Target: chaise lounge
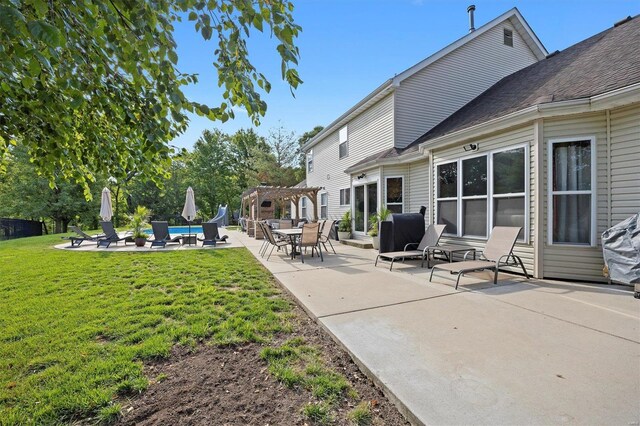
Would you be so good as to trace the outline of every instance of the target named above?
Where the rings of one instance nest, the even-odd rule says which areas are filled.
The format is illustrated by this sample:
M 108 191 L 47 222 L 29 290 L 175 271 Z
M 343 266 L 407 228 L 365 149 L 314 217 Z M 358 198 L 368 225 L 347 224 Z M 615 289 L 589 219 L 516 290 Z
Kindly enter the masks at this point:
M 101 221 L 100 223 L 104 233 L 104 236 L 98 237 L 97 240 L 97 247 L 103 247 L 108 248 L 111 243 L 117 243 L 121 241 L 125 241 L 125 246 L 127 242 L 134 242 L 133 238 L 129 235 L 120 236 L 115 229 L 113 223 L 110 221 Z
M 155 246 L 165 247 L 167 243 L 180 243 L 182 236 L 171 237 L 167 221 L 152 221 L 151 223 L 154 236 L 154 240 L 150 240 L 152 249 Z
M 428 256 L 429 249 L 435 247 L 438 243 L 445 229 L 446 225 L 435 225 L 431 224 L 428 227 L 422 239 L 419 243 L 410 243 L 405 246 L 403 251 L 398 251 L 382 253 L 378 254 L 374 266 L 377 266 L 378 260 L 381 258 L 391 261 L 390 270 L 391 271 L 395 260 L 399 259 L 416 258 L 421 258 L 422 262 L 420 267 L 424 266 L 425 257 Z M 417 246 L 414 250 L 409 250 L 409 246 Z
M 64 239 L 68 239 L 71 243 L 71 247 L 77 247 L 81 245 L 84 241 L 88 241 L 97 242 L 100 237 L 104 237 L 103 234 L 92 236 L 84 232 L 80 227 L 76 226 L 69 226 L 69 229 L 73 232 L 79 236 L 71 236 L 61 237 Z
M 490 237 L 486 244 L 485 249 L 481 255 L 481 260 L 466 261 L 435 265 L 432 267 L 429 281 L 431 281 L 435 270 L 443 270 L 448 271 L 452 274 L 457 274 L 456 284 L 455 288 L 458 288 L 460 277 L 467 273 L 485 270 L 494 270 L 494 284 L 497 284 L 498 272 L 500 267 L 509 266 L 519 266 L 528 280 L 529 276 L 520 257 L 512 253 L 519 234 L 522 228 L 520 227 L 506 227 L 496 226 L 493 229 Z
M 202 224 L 203 232 L 203 238 L 198 238 L 199 241 L 202 241 L 202 246 L 210 245 L 215 246 L 219 243 L 226 243 L 227 235 L 220 237 L 217 223 L 212 223 L 206 222 Z

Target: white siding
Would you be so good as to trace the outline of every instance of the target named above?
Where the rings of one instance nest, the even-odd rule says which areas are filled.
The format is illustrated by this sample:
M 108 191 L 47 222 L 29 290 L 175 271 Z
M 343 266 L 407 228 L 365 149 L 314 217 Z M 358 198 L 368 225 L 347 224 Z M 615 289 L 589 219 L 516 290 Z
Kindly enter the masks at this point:
M 345 188 L 349 188 L 351 183 L 350 175 L 344 173 L 344 170 L 374 153 L 393 147 L 393 95 L 390 94 L 350 121 L 348 127 L 349 155 L 343 159 L 339 159 L 338 129 L 329 134 L 313 147 L 314 163 L 314 171 L 307 174 L 307 185 L 324 187 L 328 194 L 328 213 L 329 219 L 339 219 L 348 208 L 339 204 L 339 190 Z
M 611 211 L 612 225 L 620 222 L 640 211 L 640 105 L 629 108 L 620 109 L 611 112 L 611 186 L 612 190 L 611 197 Z
M 429 173 L 428 160 L 425 160 L 409 164 L 409 177 L 408 184 L 409 192 L 408 208 L 407 212 L 414 213 L 419 212 L 421 207 L 424 206 L 428 208 L 429 204 Z M 430 216 L 430 211 L 425 212 L 426 224 L 431 223 L 428 219 Z
M 544 121 L 544 159 L 543 166 L 545 171 L 544 182 L 544 190 L 546 196 L 548 188 L 547 152 L 549 140 L 553 139 L 575 137 L 589 137 L 594 136 L 596 140 L 597 180 L 595 184 L 597 201 L 596 224 L 597 245 L 592 247 L 557 245 L 551 245 L 548 239 L 548 229 L 550 225 L 548 207 L 548 200 L 545 195 L 544 208 L 544 236 L 545 240 L 544 253 L 544 277 L 576 280 L 595 281 L 605 281 L 602 271 L 604 266 L 600 235 L 608 228 L 608 215 L 607 200 L 608 195 L 607 178 L 606 114 L 603 112 L 594 114 L 585 114 L 578 116 Z
M 538 61 L 509 21 L 505 21 L 450 53 L 402 82 L 395 92 L 395 146 L 400 147 L 406 146 L 504 77 Z M 503 28 L 512 29 L 514 46 L 510 47 L 503 44 Z
M 479 145 L 479 151 L 472 153 L 475 155 L 519 145 L 527 145 L 529 153 L 529 171 L 530 175 L 529 192 L 529 243 L 517 243 L 514 249 L 516 255 L 520 256 L 529 274 L 533 274 L 533 258 L 534 254 L 533 243 L 534 239 L 533 206 L 536 195 L 533 187 L 535 155 L 533 150 L 534 138 L 532 125 L 504 132 L 500 134 L 473 141 Z M 466 157 L 461 144 L 451 148 L 433 152 L 433 158 L 434 164 L 432 182 L 435 183 L 431 186 L 434 210 L 436 205 L 436 187 L 435 187 L 437 168 L 438 164 Z M 462 237 L 448 237 L 441 238 L 441 244 L 467 245 L 482 251 L 486 243 L 485 239 Z M 430 212 L 431 223 L 435 223 L 435 212 Z M 521 269 L 513 268 L 514 272 L 521 272 Z

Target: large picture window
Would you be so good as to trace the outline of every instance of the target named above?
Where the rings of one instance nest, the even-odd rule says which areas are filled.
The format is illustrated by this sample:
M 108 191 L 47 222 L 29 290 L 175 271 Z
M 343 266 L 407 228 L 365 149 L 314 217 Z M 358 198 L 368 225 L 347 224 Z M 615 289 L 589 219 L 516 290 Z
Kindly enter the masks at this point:
M 457 236 L 487 238 L 494 226 L 517 226 L 523 228 L 518 239 L 525 242 L 528 228 L 527 221 L 528 213 L 526 208 L 527 204 L 528 154 L 525 145 L 488 153 L 484 155 L 464 158 L 437 166 L 437 178 L 436 219 L 437 223 L 447 225 L 445 232 Z
M 320 219 L 327 219 L 328 215 L 328 193 L 324 193 L 320 194 Z
M 403 177 L 387 177 L 386 180 L 386 205 L 387 209 L 394 213 L 403 213 Z
M 458 182 L 457 178 L 458 162 L 444 164 L 437 166 L 437 223 L 446 225 L 445 231 L 447 234 L 458 235 L 457 204 L 457 199 L 458 193 L 457 188 Z
M 595 181 L 595 138 L 588 139 L 560 140 L 549 140 L 548 162 L 549 190 L 549 240 L 554 244 L 594 245 L 595 197 L 593 190 Z

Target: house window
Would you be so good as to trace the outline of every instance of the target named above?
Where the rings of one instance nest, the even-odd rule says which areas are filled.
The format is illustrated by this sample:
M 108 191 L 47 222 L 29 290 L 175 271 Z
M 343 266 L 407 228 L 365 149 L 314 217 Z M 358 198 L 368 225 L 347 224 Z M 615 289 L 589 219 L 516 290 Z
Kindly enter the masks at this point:
M 308 219 L 307 212 L 307 197 L 302 197 L 301 200 L 301 215 L 300 219 Z
M 339 130 L 339 159 L 341 159 L 347 157 L 349 153 L 348 150 L 348 130 L 347 126 L 345 126 Z
M 519 240 L 524 240 L 526 209 L 525 198 L 526 200 L 525 181 L 526 159 L 525 148 L 521 147 L 500 152 L 494 153 L 493 157 L 493 226 L 515 226 L 522 227 L 522 231 L 519 235 Z
M 350 205 L 350 192 L 351 194 L 350 188 L 345 188 L 347 189 L 340 189 L 340 205 L 342 206 L 346 206 Z
M 549 239 L 554 244 L 595 245 L 595 196 L 594 192 L 596 167 L 595 162 L 595 138 L 588 139 L 558 140 L 549 140 L 548 164 L 549 212 Z
M 327 219 L 328 217 L 328 193 L 324 193 L 320 194 L 320 219 Z
M 469 157 L 437 166 L 437 208 L 436 215 L 437 223 L 447 225 L 446 232 L 456 236 L 477 237 L 486 238 L 494 226 L 515 226 L 523 228 L 518 239 L 526 242 L 528 213 L 527 206 L 528 157 L 525 145 L 498 151 L 494 151 L 481 156 Z
M 386 205 L 387 209 L 394 213 L 403 213 L 403 177 L 386 177 Z
M 470 236 L 487 237 L 487 155 L 462 160 L 462 225 L 463 236 Z
M 457 161 L 452 163 L 442 164 L 437 167 L 437 224 L 446 224 L 445 232 L 449 234 L 458 235 L 457 204 L 457 197 L 458 193 L 457 188 Z
M 312 149 L 307 152 L 307 159 L 306 157 L 307 163 L 307 173 L 313 172 L 313 151 Z
M 513 47 L 513 34 L 512 30 L 508 29 L 505 28 L 503 34 L 503 41 L 504 45 L 508 46 Z

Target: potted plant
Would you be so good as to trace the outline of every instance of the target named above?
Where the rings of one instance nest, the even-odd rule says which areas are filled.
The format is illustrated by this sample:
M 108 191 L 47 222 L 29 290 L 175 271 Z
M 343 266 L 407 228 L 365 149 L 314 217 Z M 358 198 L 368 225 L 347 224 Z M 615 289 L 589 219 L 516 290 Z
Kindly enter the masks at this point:
M 372 238 L 373 249 L 379 250 L 379 228 L 381 222 L 387 220 L 391 213 L 389 209 L 383 206 L 380 211 L 373 215 L 369 219 L 369 234 Z
M 369 229 L 368 233 L 372 239 L 372 244 L 374 249 L 377 250 L 379 249 L 379 234 L 378 215 L 374 214 L 369 217 Z
M 339 240 L 348 240 L 351 236 L 352 228 L 351 211 L 347 210 L 342 217 L 339 224 L 338 229 L 338 236 Z
M 145 245 L 147 241 L 148 235 L 144 232 L 144 228 L 148 226 L 148 220 L 151 213 L 149 209 L 143 206 L 137 206 L 134 212 L 130 217 L 130 225 L 133 231 L 132 238 L 134 238 L 136 247 L 141 247 Z

